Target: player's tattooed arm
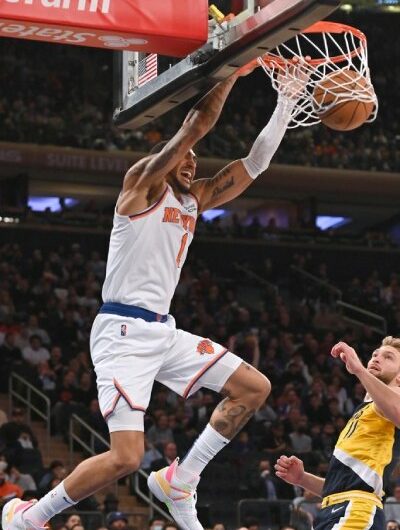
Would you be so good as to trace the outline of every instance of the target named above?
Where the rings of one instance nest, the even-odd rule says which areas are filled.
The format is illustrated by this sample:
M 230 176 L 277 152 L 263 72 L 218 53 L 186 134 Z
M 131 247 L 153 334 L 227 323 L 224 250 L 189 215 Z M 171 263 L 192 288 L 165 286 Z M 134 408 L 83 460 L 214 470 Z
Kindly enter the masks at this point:
M 184 157 L 187 153 L 215 124 L 219 117 L 227 97 L 238 76 L 232 76 L 224 81 L 217 84 L 190 110 L 178 132 L 166 144 L 160 152 L 147 156 L 136 163 L 127 173 L 124 183 L 124 192 L 128 188 L 149 188 L 164 178 Z
M 189 112 L 184 122 L 184 123 L 200 124 L 201 127 L 206 129 L 205 134 L 214 126 L 219 117 L 225 102 L 233 86 L 238 78 L 247 76 L 256 68 L 260 65 L 257 61 L 251 61 L 251 62 L 239 69 L 232 75 L 230 77 L 219 83 L 200 100 L 193 107 Z
M 216 174 L 213 178 L 207 179 L 200 179 L 194 182 L 191 188 L 191 192 L 198 198 L 200 212 L 219 206 L 234 199 L 242 193 L 253 181 L 245 169 L 241 160 L 237 160 L 228 165 Z
M 189 123 L 193 126 L 199 126 L 205 130 L 205 134 L 214 126 L 219 117 L 225 102 L 231 90 L 237 79 L 237 76 L 232 76 L 224 81 L 219 83 L 194 105 L 185 118 L 184 124 Z

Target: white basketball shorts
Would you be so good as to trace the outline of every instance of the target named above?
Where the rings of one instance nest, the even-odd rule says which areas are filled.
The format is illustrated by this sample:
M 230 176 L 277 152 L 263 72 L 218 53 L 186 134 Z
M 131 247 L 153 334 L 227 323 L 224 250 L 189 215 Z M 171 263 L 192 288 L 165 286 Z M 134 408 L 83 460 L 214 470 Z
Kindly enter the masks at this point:
M 149 402 L 154 381 L 158 381 L 185 398 L 203 387 L 219 392 L 227 380 L 242 362 L 240 358 L 213 341 L 176 329 L 174 318 L 169 315 L 167 322 L 147 322 L 140 318 L 127 317 L 105 313 L 100 313 L 94 320 L 90 338 L 91 354 L 97 378 L 100 409 L 108 424 L 110 432 L 127 430 L 144 431 L 143 417 Z

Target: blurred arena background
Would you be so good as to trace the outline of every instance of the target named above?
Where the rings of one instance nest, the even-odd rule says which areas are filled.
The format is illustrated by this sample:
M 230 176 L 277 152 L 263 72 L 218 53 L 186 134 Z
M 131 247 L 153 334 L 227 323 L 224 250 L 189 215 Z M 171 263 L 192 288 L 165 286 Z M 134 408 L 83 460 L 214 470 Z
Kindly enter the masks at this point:
M 199 517 L 208 529 L 276 530 L 285 524 L 298 530 L 309 530 L 319 504 L 310 495 L 275 478 L 271 464 L 280 453 L 299 453 L 310 469 L 323 476 L 340 428 L 363 398 L 363 390 L 328 353 L 339 337 L 355 347 L 365 359 L 385 334 L 400 335 L 400 60 L 400 7 L 397 2 L 347 2 L 329 18 L 360 28 L 368 36 L 370 71 L 380 105 L 377 121 L 345 134 L 320 126 L 288 131 L 267 173 L 239 198 L 220 210 L 207 211 L 198 221 L 197 234 L 175 296 L 172 310 L 179 327 L 220 342 L 268 375 L 273 385 L 272 396 L 239 436 L 207 468 L 199 492 Z M 13 492 L 31 499 L 52 489 L 82 457 L 105 450 L 108 432 L 99 410 L 88 346 L 91 323 L 99 306 L 113 208 L 125 169 L 154 145 L 176 132 L 191 102 L 136 130 L 117 130 L 113 125 L 113 51 L 24 41 L 2 37 L 0 41 L 0 375 L 0 484 L 2 501 Z M 200 176 L 209 176 L 233 158 L 244 156 L 275 106 L 275 95 L 261 70 L 237 84 L 215 129 L 197 147 Z M 202 391 L 186 402 L 159 385 L 146 417 L 147 449 L 142 468 L 148 472 L 185 452 L 206 424 L 219 396 Z M 66 514 L 53 520 L 53 529 L 113 529 L 161 530 L 167 523 L 150 501 L 141 473 L 77 505 L 81 520 Z M 400 468 L 394 465 L 388 481 L 386 514 L 400 523 Z M 241 0 L 213 2 L 225 13 L 241 11 Z

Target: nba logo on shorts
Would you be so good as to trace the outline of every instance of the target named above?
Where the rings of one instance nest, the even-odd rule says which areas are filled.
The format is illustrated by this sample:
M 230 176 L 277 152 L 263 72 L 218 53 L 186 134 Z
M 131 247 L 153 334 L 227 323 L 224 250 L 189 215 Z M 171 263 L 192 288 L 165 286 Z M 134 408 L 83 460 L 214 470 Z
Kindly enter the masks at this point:
M 121 336 L 124 336 L 122 337 L 126 336 L 127 332 L 127 328 L 126 324 L 122 324 L 121 327 Z

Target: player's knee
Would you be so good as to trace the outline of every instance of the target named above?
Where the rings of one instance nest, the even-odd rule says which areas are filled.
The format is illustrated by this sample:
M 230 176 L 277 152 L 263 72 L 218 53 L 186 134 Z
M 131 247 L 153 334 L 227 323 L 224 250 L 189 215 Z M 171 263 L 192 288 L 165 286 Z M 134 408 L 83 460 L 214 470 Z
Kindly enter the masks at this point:
M 258 377 L 254 381 L 252 390 L 254 403 L 257 408 L 261 406 L 270 394 L 271 390 L 271 384 L 269 380 L 262 374 L 258 372 Z
M 114 471 L 116 477 L 122 477 L 132 473 L 138 470 L 140 466 L 141 462 L 141 455 L 138 455 L 132 452 L 126 453 L 128 454 L 116 453 L 111 455 Z
M 128 474 L 132 473 L 138 470 L 140 466 L 142 458 L 140 456 L 136 455 L 131 455 L 129 459 L 128 459 L 126 463 L 127 473 Z
M 269 380 L 260 372 L 253 368 L 250 369 L 247 364 L 245 368 L 241 367 L 229 382 L 224 389 L 227 395 L 234 399 L 244 403 L 252 408 L 257 409 L 262 405 L 269 395 L 271 390 L 271 385 Z

